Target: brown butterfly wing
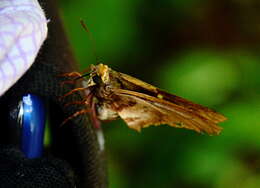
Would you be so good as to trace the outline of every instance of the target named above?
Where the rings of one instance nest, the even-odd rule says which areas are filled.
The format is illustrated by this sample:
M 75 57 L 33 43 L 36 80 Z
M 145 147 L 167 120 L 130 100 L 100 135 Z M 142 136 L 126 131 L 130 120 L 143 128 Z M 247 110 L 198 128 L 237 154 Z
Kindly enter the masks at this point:
M 160 97 L 165 101 L 181 106 L 187 110 L 204 118 L 215 123 L 218 123 L 226 120 L 227 118 L 224 116 L 208 108 L 198 104 L 196 104 L 188 100 L 172 94 L 168 93 L 140 80 L 130 76 L 122 73 L 118 73 L 121 81 L 125 87 L 126 90 L 130 90 L 156 97 L 156 98 Z
M 160 99 L 155 97 L 133 91 L 126 90 L 120 89 L 114 89 L 113 93 L 116 95 L 116 99 L 113 105 L 115 109 L 121 118 L 127 123 L 129 127 L 138 131 L 145 127 L 152 125 L 168 124 L 168 125 L 179 128 L 184 128 L 194 130 L 198 132 L 205 132 L 211 135 L 216 134 L 220 132 L 222 128 L 216 125 L 214 121 L 211 121 L 193 112 L 186 109 L 182 106 Z
M 215 123 L 223 122 L 223 121 L 227 120 L 227 118 L 221 114 L 220 114 L 213 110 L 198 104 L 192 102 L 188 100 L 172 94 L 170 94 L 166 92 L 159 89 L 157 89 L 158 95 L 162 95 L 164 100 L 168 101 L 183 107 L 190 111 L 199 115 L 206 119 Z

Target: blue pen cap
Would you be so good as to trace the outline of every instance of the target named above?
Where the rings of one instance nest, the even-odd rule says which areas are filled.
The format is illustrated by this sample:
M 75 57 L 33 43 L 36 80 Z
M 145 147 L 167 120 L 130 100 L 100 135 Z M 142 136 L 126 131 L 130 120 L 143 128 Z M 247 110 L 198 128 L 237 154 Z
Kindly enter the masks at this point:
M 35 95 L 31 94 L 28 94 L 24 96 L 23 95 L 22 100 L 20 106 L 19 116 L 19 120 L 21 127 L 21 149 L 24 154 L 29 158 L 36 158 L 41 156 L 42 155 L 43 147 L 44 133 L 45 123 L 46 116 L 45 118 L 45 109 L 43 101 L 41 98 Z

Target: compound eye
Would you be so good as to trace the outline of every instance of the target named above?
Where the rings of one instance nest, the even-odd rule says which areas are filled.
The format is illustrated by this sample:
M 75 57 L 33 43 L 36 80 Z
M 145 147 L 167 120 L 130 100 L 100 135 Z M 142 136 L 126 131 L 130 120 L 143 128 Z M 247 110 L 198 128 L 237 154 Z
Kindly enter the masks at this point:
M 102 79 L 97 75 L 93 76 L 92 80 L 93 78 L 94 83 L 99 84 L 103 83 L 102 82 Z

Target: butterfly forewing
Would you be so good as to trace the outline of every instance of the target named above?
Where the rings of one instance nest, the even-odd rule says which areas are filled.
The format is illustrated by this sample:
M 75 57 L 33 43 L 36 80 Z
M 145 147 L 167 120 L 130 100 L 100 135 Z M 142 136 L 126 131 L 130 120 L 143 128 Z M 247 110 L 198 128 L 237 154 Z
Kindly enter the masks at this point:
M 187 110 L 188 110 L 201 116 L 215 123 L 221 122 L 226 120 L 226 117 L 216 112 L 215 111 L 203 106 L 192 102 L 188 100 L 178 96 L 169 93 L 157 88 L 156 87 L 128 75 L 119 72 L 119 76 L 118 76 L 123 84 L 124 88 L 131 90 L 133 88 L 135 88 L 135 91 L 140 92 L 146 94 L 154 96 L 154 97 L 162 99 L 162 100 L 170 102 L 183 107 Z M 130 88 L 128 87 L 131 86 Z
M 168 124 L 168 125 L 180 128 L 185 128 L 194 130 L 198 132 L 205 132 L 211 135 L 214 134 L 218 134 L 222 128 L 218 126 L 212 121 L 193 113 L 183 107 L 170 102 L 140 93 L 132 91 L 119 89 L 115 89 L 114 92 L 120 99 L 114 105 L 119 107 L 117 109 L 120 117 L 132 128 L 138 130 L 145 127 L 152 125 Z

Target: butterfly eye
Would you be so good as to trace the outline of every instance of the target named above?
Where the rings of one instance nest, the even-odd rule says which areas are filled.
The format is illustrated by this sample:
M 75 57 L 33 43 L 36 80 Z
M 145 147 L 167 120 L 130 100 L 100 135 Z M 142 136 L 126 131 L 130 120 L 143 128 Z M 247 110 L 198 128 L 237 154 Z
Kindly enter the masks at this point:
M 18 122 L 21 128 L 21 148 L 22 150 L 28 158 L 33 158 L 41 156 L 43 145 L 44 128 L 45 124 L 45 113 L 44 104 L 41 98 L 35 95 L 30 94 L 26 94 L 28 95 L 23 96 L 21 101 L 20 102 L 20 109 L 18 115 Z
M 102 82 L 101 78 L 97 75 L 94 75 L 96 76 L 92 76 L 94 77 L 92 78 L 95 83 L 97 84 L 101 84 Z

